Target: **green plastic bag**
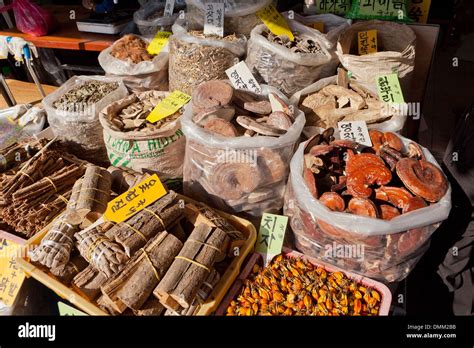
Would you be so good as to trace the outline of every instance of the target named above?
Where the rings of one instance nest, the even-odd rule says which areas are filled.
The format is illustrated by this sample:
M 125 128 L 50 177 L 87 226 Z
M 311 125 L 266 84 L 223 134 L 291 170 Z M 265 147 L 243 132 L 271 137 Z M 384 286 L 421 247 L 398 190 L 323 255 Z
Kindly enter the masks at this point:
M 375 19 L 391 21 L 406 22 L 412 22 L 408 15 L 407 8 L 408 8 L 406 0 L 353 0 L 351 10 L 347 13 L 346 17 L 352 19 L 356 19 L 371 20 Z

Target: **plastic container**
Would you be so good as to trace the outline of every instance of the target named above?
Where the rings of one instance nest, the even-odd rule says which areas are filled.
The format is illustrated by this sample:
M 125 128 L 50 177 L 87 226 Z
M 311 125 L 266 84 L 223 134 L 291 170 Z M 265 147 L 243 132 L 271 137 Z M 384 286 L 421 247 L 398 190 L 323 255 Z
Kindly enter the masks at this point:
M 323 204 L 312 196 L 303 178 L 303 157 L 305 142 L 299 148 L 291 162 L 291 171 L 285 199 L 284 213 L 289 217 L 296 248 L 308 255 L 368 277 L 388 282 L 393 282 L 402 280 L 409 274 L 429 246 L 431 235 L 448 216 L 451 208 L 451 186 L 440 201 L 423 208 L 396 217 L 389 221 L 365 217 L 342 212 L 335 212 L 330 210 Z M 359 258 L 344 254 L 343 256 L 335 253 L 340 247 L 357 247 L 360 252 Z M 435 159 L 427 149 L 423 148 L 424 154 L 428 161 L 439 167 Z M 411 142 L 407 138 L 400 137 L 405 147 Z
M 333 272 L 343 272 L 347 277 L 368 288 L 372 288 L 378 291 L 381 295 L 381 301 L 379 313 L 379 316 L 388 316 L 392 299 L 392 295 L 387 286 L 377 281 L 356 274 L 323 262 L 284 247 L 283 252 L 283 256 L 294 258 L 302 258 L 308 261 L 314 265 L 323 267 L 326 271 Z M 254 253 L 250 257 L 246 265 L 241 273 L 234 283 L 232 287 L 223 299 L 216 312 L 216 316 L 222 316 L 226 314 L 226 311 L 232 300 L 236 298 L 242 287 L 245 281 L 250 275 L 255 264 L 263 265 L 263 259 L 260 254 Z
M 227 219 L 240 231 L 247 237 L 240 249 L 240 254 L 234 259 L 209 297 L 201 306 L 197 314 L 201 316 L 211 315 L 215 311 L 241 270 L 244 261 L 253 249 L 256 239 L 256 229 L 250 222 L 241 218 L 221 212 L 218 213 Z M 81 310 L 90 315 L 103 316 L 108 315 L 103 311 L 94 303 L 83 297 L 70 288 L 58 281 L 54 276 L 30 263 L 27 258 L 17 258 L 18 263 L 28 276 L 31 276 L 52 290 L 59 296 L 76 306 Z M 28 240 L 26 246 L 30 248 L 38 245 L 48 232 L 50 225 Z M 195 203 L 195 201 L 186 197 L 179 196 L 188 203 Z
M 179 15 L 175 13 L 170 17 L 158 17 L 154 19 L 149 19 L 149 16 L 156 12 L 164 10 L 165 2 L 155 2 L 149 3 L 144 6 L 134 13 L 133 19 L 139 30 L 140 34 L 149 37 L 153 37 L 159 30 L 170 31 L 171 27 Z

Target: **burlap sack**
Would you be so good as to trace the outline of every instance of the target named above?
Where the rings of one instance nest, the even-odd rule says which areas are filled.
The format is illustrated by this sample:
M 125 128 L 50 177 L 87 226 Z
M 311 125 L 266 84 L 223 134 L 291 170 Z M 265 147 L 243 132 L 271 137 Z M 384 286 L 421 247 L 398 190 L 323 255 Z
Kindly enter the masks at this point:
M 368 88 L 373 87 L 378 76 L 397 72 L 405 98 L 409 95 L 410 80 L 411 80 L 415 66 L 416 36 L 412 29 L 405 25 L 390 22 L 374 20 L 370 21 L 358 22 L 347 29 L 340 35 L 337 47 L 337 54 L 341 63 L 348 71 L 352 73 L 353 78 Z M 377 30 L 379 52 L 361 56 L 357 55 L 358 46 L 357 37 L 358 32 L 364 31 L 373 29 Z
M 125 98 L 111 104 L 102 111 L 100 115 L 100 121 L 103 127 L 104 139 L 109 159 L 112 165 L 118 167 L 125 167 L 140 172 L 144 171 L 157 173 L 162 180 L 175 179 L 182 178 L 183 166 L 186 140 L 181 129 L 180 119 L 169 122 L 156 132 L 146 128 L 138 131 L 122 132 L 112 129 L 108 116 L 116 114 L 137 100 L 139 95 L 151 93 L 161 96 L 165 96 L 169 94 L 168 92 L 150 91 L 139 94 L 133 94 Z

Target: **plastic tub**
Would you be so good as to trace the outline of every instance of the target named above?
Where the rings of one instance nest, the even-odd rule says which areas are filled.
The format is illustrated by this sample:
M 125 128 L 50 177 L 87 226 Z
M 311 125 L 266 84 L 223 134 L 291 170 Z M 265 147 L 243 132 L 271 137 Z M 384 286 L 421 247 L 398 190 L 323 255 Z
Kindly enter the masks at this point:
M 308 261 L 314 265 L 323 267 L 326 271 L 333 272 L 343 272 L 347 277 L 368 288 L 372 288 L 378 291 L 381 296 L 381 301 L 379 313 L 379 316 L 388 316 L 392 299 L 392 295 L 387 286 L 379 282 L 339 268 L 307 256 L 287 248 L 283 248 L 283 256 L 294 258 L 302 258 Z M 239 293 L 245 281 L 251 274 L 253 267 L 256 263 L 263 264 L 263 259 L 260 254 L 254 253 L 249 259 L 245 267 L 230 290 L 222 301 L 216 312 L 217 316 L 225 315 L 227 309 L 231 302 Z

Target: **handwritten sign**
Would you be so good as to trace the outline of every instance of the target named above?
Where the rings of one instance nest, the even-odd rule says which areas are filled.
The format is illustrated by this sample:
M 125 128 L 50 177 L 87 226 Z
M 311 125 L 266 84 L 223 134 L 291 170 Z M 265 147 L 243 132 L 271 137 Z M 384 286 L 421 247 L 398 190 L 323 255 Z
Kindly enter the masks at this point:
M 60 316 L 87 316 L 87 314 L 76 309 L 62 302 L 58 302 L 58 308 Z
M 431 5 L 431 0 L 410 0 L 408 3 L 408 13 L 409 17 L 419 23 L 427 24 L 429 13 Z
M 396 73 L 392 74 L 384 75 L 377 77 L 376 82 L 377 89 L 380 100 L 386 103 L 402 104 L 405 103 L 402 90 L 399 82 L 398 75 Z
M 5 239 L 0 239 L 0 302 L 7 306 L 12 306 L 17 296 L 25 278 L 25 273 L 21 270 L 16 261 L 16 258 L 21 255 L 21 250 L 22 246 Z
M 351 0 L 316 0 L 310 5 L 304 5 L 308 7 L 305 9 L 305 13 L 330 13 L 343 16 L 350 10 L 351 6 Z
M 165 188 L 156 174 L 154 174 L 126 192 L 110 202 L 104 215 L 104 219 L 107 221 L 111 221 L 116 223 L 120 223 L 130 218 L 162 197 L 167 193 Z
M 257 94 L 262 94 L 262 89 L 257 81 L 244 61 L 242 61 L 225 71 L 230 80 L 234 88 L 241 90 L 249 90 Z
M 367 126 L 365 121 L 342 121 L 338 123 L 338 127 L 341 140 L 350 140 L 358 143 L 365 146 L 371 147 L 372 145 Z
M 324 33 L 325 25 L 324 27 L 324 22 L 314 22 L 313 24 L 312 22 L 310 26 L 315 29 L 322 33 Z
M 276 255 L 281 253 L 289 217 L 285 216 L 277 215 L 265 213 L 263 214 L 260 227 L 255 251 L 265 256 L 266 260 L 266 264 Z
M 162 31 L 158 31 L 152 40 L 147 48 L 148 53 L 152 55 L 158 55 L 168 43 L 169 39 L 169 37 L 173 34 L 170 32 Z
M 179 110 L 191 100 L 191 96 L 188 95 L 180 91 L 176 90 L 170 94 L 163 100 L 156 105 L 156 106 L 148 116 L 147 120 L 152 123 L 156 123 L 158 121 L 174 114 Z
M 374 0 L 365 0 L 360 2 L 359 14 L 363 16 L 378 16 L 397 17 L 401 14 L 405 13 L 406 9 L 406 4 L 405 0 L 386 0 L 382 1 Z M 403 19 L 402 17 L 398 19 Z
M 285 35 L 292 41 L 294 41 L 294 36 L 286 20 L 277 10 L 272 4 L 271 4 L 266 7 L 258 11 L 257 10 L 257 15 L 264 23 L 273 34 L 278 36 L 281 35 Z
M 369 30 L 367 31 L 363 31 L 358 33 L 358 47 L 359 55 L 366 55 L 371 53 L 375 53 L 378 51 L 377 44 L 377 30 Z
M 206 35 L 216 35 L 222 37 L 224 36 L 224 21 L 225 5 L 224 0 L 214 0 L 211 2 L 207 2 L 205 5 L 204 33 Z
M 164 17 L 171 17 L 173 14 L 175 2 L 175 0 L 166 0 L 164 11 Z

